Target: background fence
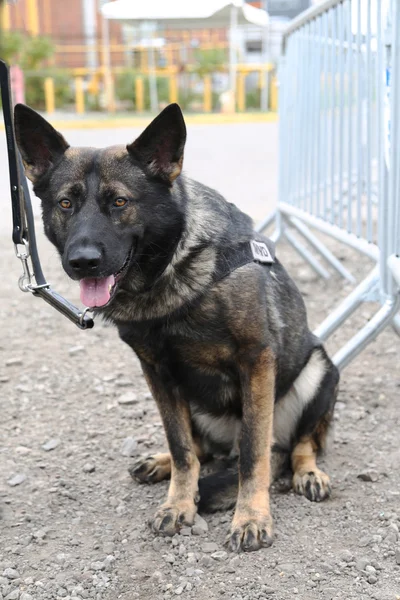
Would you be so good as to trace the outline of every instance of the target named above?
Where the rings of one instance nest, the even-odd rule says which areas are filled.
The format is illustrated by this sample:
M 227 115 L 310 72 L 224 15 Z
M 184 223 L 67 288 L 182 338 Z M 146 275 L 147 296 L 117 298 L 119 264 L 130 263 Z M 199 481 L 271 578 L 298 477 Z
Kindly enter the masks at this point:
M 264 230 L 275 218 L 277 227 L 273 237 L 277 240 L 283 235 L 322 277 L 329 277 L 329 271 L 294 234 L 294 229 L 335 269 L 353 283 L 355 279 L 309 229 L 313 228 L 342 242 L 369 256 L 376 263 L 371 273 L 315 331 L 318 336 L 325 340 L 365 301 L 380 301 L 381 307 L 371 320 L 335 355 L 334 360 L 339 367 L 345 367 L 388 323 L 393 323 L 400 333 L 400 319 L 396 315 L 399 304 L 400 198 L 400 0 L 327 0 L 292 21 L 284 36 L 284 54 L 280 75 L 280 137 L 281 143 L 279 204 L 277 213 L 268 217 L 259 229 Z

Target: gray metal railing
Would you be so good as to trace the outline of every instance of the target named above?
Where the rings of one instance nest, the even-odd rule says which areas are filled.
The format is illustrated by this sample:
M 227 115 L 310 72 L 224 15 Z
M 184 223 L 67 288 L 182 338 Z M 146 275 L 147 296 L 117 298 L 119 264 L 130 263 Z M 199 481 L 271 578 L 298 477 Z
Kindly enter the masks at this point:
M 400 243 L 400 0 L 327 0 L 293 20 L 284 34 L 284 53 L 280 69 L 280 173 L 278 209 L 257 228 L 263 232 L 273 221 L 277 227 L 271 237 L 276 241 L 283 235 L 321 277 L 330 277 L 329 270 L 319 261 L 320 257 L 350 282 L 356 283 L 352 275 L 311 230 L 315 229 L 367 255 L 375 264 L 371 272 L 314 332 L 325 341 L 364 301 L 378 301 L 382 305 L 373 317 L 334 357 L 335 363 L 342 369 L 388 324 L 393 324 L 399 333 Z

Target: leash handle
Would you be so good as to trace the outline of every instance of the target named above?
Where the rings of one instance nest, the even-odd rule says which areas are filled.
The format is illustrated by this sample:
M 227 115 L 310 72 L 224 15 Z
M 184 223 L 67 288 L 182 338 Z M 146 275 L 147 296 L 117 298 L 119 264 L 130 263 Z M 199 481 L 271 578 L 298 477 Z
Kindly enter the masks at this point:
M 4 61 L 0 60 L 0 83 L 3 112 L 6 133 L 11 193 L 13 221 L 12 239 L 14 243 L 17 257 L 21 260 L 24 272 L 19 281 L 20 289 L 40 297 L 82 329 L 88 329 L 94 327 L 94 321 L 87 313 L 89 309 L 81 310 L 54 291 L 46 281 L 42 271 L 37 249 L 33 214 L 28 185 L 24 174 L 22 160 L 16 146 L 14 132 L 12 110 L 12 100 L 8 67 Z M 32 284 L 31 277 L 30 262 L 32 266 L 36 284 Z
M 1 94 L 3 113 L 6 135 L 6 139 L 8 156 L 13 219 L 13 226 L 12 237 L 14 244 L 23 244 L 25 238 L 27 241 L 27 233 L 24 215 L 24 209 L 23 200 L 20 187 L 20 180 L 18 170 L 18 164 L 17 153 L 14 135 L 12 113 L 11 89 L 10 84 L 9 71 L 5 62 L 0 59 L 0 80 Z
M 36 286 L 32 290 L 34 294 L 40 297 L 70 320 L 81 329 L 91 329 L 94 325 L 94 321 L 87 313 L 89 309 L 87 307 L 82 311 L 59 294 L 49 287 Z

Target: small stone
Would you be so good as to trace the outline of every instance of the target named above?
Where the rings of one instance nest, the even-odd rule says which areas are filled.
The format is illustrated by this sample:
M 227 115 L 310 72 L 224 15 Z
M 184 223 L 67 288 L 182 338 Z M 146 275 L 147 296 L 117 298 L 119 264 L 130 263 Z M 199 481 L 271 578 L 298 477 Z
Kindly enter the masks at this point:
M 136 394 L 132 392 L 127 392 L 119 396 L 117 400 L 118 404 L 126 406 L 137 404 L 139 400 Z
M 356 566 L 357 570 L 362 571 L 364 571 L 369 563 L 370 563 L 369 559 L 368 559 L 364 557 L 361 557 L 356 560 Z
M 83 467 L 83 472 L 88 473 L 94 473 L 96 468 L 94 464 L 90 463 L 86 463 Z
M 208 531 L 208 524 L 200 515 L 196 514 L 194 524 L 192 528 L 192 534 L 198 536 L 205 535 Z
M 3 572 L 3 577 L 4 577 L 10 580 L 18 579 L 20 578 L 20 574 L 19 573 L 16 569 L 10 568 L 6 568 Z
M 180 531 L 180 535 L 183 536 L 190 536 L 191 534 L 191 528 L 189 527 L 183 527 Z
M 73 355 L 81 353 L 85 351 L 85 347 L 81 345 L 75 345 L 77 346 L 70 347 L 68 352 L 69 352 L 70 355 Z
M 0 376 L 0 383 L 5 383 L 9 381 L 10 379 L 9 377 L 5 376 Z
M 112 570 L 112 568 L 116 560 L 116 558 L 112 555 L 108 555 L 103 562 L 104 568 L 107 572 L 108 571 Z
M 123 441 L 120 452 L 123 456 L 131 457 L 134 456 L 137 449 L 138 445 L 137 441 L 132 437 L 128 437 Z
M 395 552 L 395 556 L 396 564 L 399 565 L 400 565 L 400 548 L 397 548 Z
M 181 595 L 183 592 L 183 588 L 184 587 L 181 586 L 177 587 L 174 591 L 175 595 Z
M 22 474 L 17 474 L 10 478 L 7 483 L 12 487 L 18 486 L 19 485 L 23 483 L 26 479 L 27 478 L 26 475 Z
M 33 598 L 30 594 L 26 592 L 22 592 L 22 593 L 19 600 L 33 600 Z
M 175 556 L 171 554 L 168 554 L 164 556 L 165 561 L 170 564 L 174 564 L 175 562 Z
M 114 551 L 115 547 L 115 543 L 113 542 L 105 542 L 103 545 L 103 552 L 105 552 L 107 554 L 112 554 Z
M 202 546 L 202 548 L 201 548 L 204 553 L 208 553 L 210 554 L 219 550 L 219 546 L 214 542 L 205 542 Z
M 19 600 L 20 596 L 20 592 L 18 589 L 14 589 L 16 590 L 11 591 L 5 598 L 4 600 Z
M 68 593 L 66 589 L 64 588 L 59 588 L 57 591 L 57 595 L 61 597 L 66 597 Z
M 372 470 L 370 471 L 365 471 L 359 474 L 357 477 L 359 479 L 366 482 L 375 482 L 377 481 L 379 476 L 377 472 Z
M 207 567 L 212 565 L 213 563 L 213 561 L 210 556 L 206 555 L 205 555 L 201 557 L 200 562 L 201 565 Z
M 397 532 L 391 531 L 390 531 L 385 538 L 385 542 L 389 544 L 394 544 L 397 542 L 398 538 L 398 534 L 395 533 Z
M 193 587 L 192 583 L 188 582 L 186 585 L 186 591 L 190 591 L 194 588 Z
M 60 443 L 60 440 L 55 438 L 54 438 L 52 439 L 51 439 L 44 444 L 42 445 L 42 449 L 47 452 L 50 451 L 55 450 L 53 449 L 57 448 Z
M 341 551 L 339 556 L 341 560 L 347 563 L 351 562 L 353 558 L 353 556 L 351 552 L 349 550 L 345 549 L 346 550 Z
M 103 562 L 97 561 L 96 561 L 91 564 L 91 569 L 95 571 L 99 571 L 104 570 L 104 566 Z
M 6 360 L 5 365 L 8 366 L 19 366 L 23 364 L 23 362 L 22 358 L 18 357 L 14 357 Z
M 376 573 L 376 569 L 371 565 L 367 565 L 365 569 L 366 573 L 370 574 L 374 574 Z
M 367 580 L 369 582 L 367 583 L 373 584 L 377 583 L 378 580 L 376 576 L 372 575 L 370 575 Z
M 222 561 L 226 560 L 227 556 L 228 556 L 227 552 L 221 550 L 213 553 L 211 555 L 212 558 L 217 561 Z

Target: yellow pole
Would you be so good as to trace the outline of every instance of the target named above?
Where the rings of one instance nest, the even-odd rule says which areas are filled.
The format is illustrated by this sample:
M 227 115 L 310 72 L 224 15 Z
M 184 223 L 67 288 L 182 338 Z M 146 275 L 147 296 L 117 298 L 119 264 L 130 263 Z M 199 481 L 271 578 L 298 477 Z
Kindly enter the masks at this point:
M 239 111 L 243 112 L 246 110 L 246 106 L 245 83 L 245 74 L 241 72 L 237 74 L 237 106 Z
M 0 31 L 6 31 L 10 30 L 11 26 L 10 13 L 10 6 L 4 3 L 5 2 L 0 2 Z
M 55 100 L 54 81 L 52 77 L 47 77 L 44 82 L 45 104 L 46 112 L 49 114 L 54 112 L 55 108 Z
M 169 102 L 172 103 L 177 103 L 178 101 L 178 90 L 177 79 L 175 75 L 170 75 L 169 78 Z
M 204 78 L 204 89 L 203 108 L 204 112 L 211 112 L 212 110 L 212 85 L 211 76 L 207 74 Z
M 39 28 L 38 9 L 37 0 L 26 0 L 26 15 L 27 27 L 28 31 L 31 35 L 36 36 L 39 34 Z
M 271 78 L 270 89 L 270 110 L 276 112 L 278 109 L 278 91 L 277 78 L 278 77 L 274 76 Z
M 139 112 L 143 112 L 144 108 L 144 93 L 143 78 L 141 77 L 137 77 L 135 81 L 135 85 L 136 107 L 136 111 Z
M 76 77 L 75 80 L 75 97 L 76 113 L 79 114 L 83 114 L 85 111 L 84 89 L 83 82 L 83 78 L 81 77 Z

